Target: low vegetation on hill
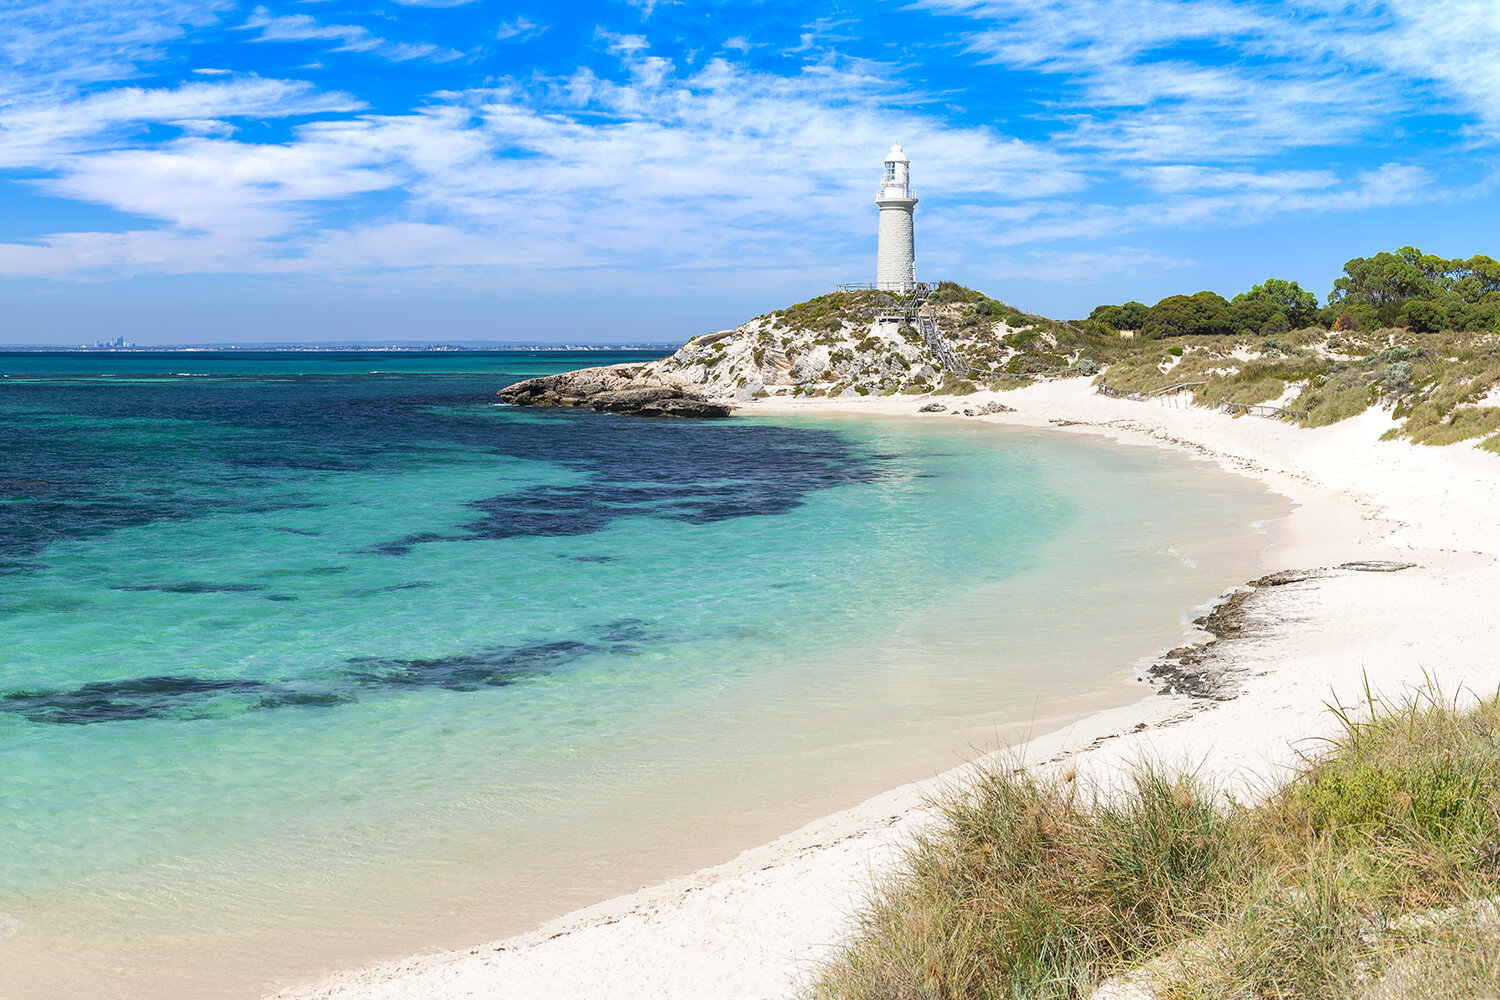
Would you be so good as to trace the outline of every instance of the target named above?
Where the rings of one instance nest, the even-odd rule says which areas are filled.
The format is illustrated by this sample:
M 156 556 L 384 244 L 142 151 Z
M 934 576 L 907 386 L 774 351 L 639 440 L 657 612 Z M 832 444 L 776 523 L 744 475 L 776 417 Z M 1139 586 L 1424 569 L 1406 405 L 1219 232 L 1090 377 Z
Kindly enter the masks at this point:
M 1210 292 L 1167 297 L 1149 308 L 1138 302 L 1096 308 L 1080 326 L 1093 340 L 1092 355 L 1109 368 L 1102 380 L 1115 389 L 1141 393 L 1188 390 L 1200 404 L 1239 407 L 1273 403 L 1285 418 L 1316 426 L 1337 422 L 1376 406 L 1388 408 L 1397 422 L 1386 435 L 1436 445 L 1483 437 L 1483 446 L 1500 452 L 1500 265 L 1486 256 L 1447 260 L 1409 247 L 1348 261 L 1323 307 L 1295 282 L 1271 279 L 1227 301 Z
M 1131 997 L 1160 1000 L 1227 998 L 1419 1000 L 1500 995 L 1500 700 L 1490 699 L 1465 712 L 1432 693 L 1395 707 L 1372 699 L 1367 722 L 1343 714 L 1344 734 L 1291 781 L 1256 803 L 1234 801 L 1193 776 L 1141 766 L 1127 788 L 1094 788 L 1072 773 L 1037 772 L 1002 762 L 943 804 L 943 823 L 910 846 L 898 867 L 875 887 L 852 939 L 818 970 L 803 993 L 808 1000 L 959 1000 L 1088 997 L 1102 982 L 1131 972 Z
M 942 282 L 930 300 L 944 338 L 966 369 L 962 374 L 943 370 L 913 324 L 903 319 L 904 299 L 891 293 L 869 290 L 834 292 L 756 318 L 738 328 L 693 338 L 672 357 L 654 365 L 653 372 L 698 383 L 712 395 L 747 399 L 762 395 L 855 395 L 973 391 L 978 387 L 1013 388 L 1033 377 L 1097 372 L 1093 363 L 1072 371 L 1082 335 L 1069 325 L 1024 312 L 963 286 Z

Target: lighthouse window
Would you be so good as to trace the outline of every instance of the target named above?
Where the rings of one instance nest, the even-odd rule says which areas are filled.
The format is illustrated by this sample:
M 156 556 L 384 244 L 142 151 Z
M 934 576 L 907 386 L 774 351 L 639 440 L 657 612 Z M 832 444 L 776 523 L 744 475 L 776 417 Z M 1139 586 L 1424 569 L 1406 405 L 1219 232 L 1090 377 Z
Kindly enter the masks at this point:
M 896 174 L 896 164 L 893 162 L 887 162 L 884 164 L 885 172 L 885 181 L 890 182 L 895 180 Z

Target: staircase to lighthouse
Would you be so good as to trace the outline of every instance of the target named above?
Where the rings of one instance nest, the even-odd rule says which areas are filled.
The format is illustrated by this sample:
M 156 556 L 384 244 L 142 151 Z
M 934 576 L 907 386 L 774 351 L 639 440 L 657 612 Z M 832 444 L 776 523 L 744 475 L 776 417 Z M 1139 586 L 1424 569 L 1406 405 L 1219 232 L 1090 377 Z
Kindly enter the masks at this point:
M 941 333 L 931 298 L 937 285 L 915 281 L 914 230 L 914 209 L 918 200 L 910 187 L 910 162 L 900 145 L 894 145 L 884 160 L 884 175 L 876 198 L 879 214 L 876 281 L 872 284 L 847 283 L 836 286 L 839 291 L 878 289 L 899 295 L 900 311 L 876 317 L 877 322 L 903 322 L 915 326 L 935 359 L 949 372 L 966 378 L 969 369 L 957 356 Z

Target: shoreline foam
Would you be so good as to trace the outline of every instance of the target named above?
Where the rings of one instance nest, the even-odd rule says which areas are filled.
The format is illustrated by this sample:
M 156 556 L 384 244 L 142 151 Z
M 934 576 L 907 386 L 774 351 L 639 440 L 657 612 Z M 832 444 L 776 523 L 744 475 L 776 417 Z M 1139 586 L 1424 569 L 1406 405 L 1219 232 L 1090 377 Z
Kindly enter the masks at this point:
M 1257 479 L 1298 504 L 1266 561 L 1266 571 L 1326 569 L 1363 560 L 1417 563 L 1396 574 L 1337 570 L 1256 592 L 1248 627 L 1218 643 L 1214 656 L 1232 658 L 1241 694 L 1228 701 L 1154 694 L 1133 705 L 1098 713 L 1025 744 L 1025 760 L 1083 768 L 1101 780 L 1143 758 L 1197 766 L 1235 794 L 1253 796 L 1312 747 L 1308 741 L 1335 728 L 1326 702 L 1356 703 L 1365 686 L 1392 694 L 1431 675 L 1451 693 L 1462 685 L 1484 693 L 1500 686 L 1500 667 L 1488 653 L 1500 647 L 1500 629 L 1491 612 L 1500 598 L 1500 466 L 1493 457 L 1463 445 L 1440 449 L 1377 440 L 1390 421 L 1379 411 L 1312 432 L 1255 417 L 1232 418 L 1170 400 L 1142 403 L 1098 397 L 1079 379 L 944 400 L 950 411 L 929 418 L 982 421 L 1100 435 L 1120 444 L 1164 447 L 1214 462 L 1227 471 Z M 833 944 L 857 908 L 863 884 L 893 858 L 902 839 L 933 818 L 925 803 L 972 768 L 967 764 L 936 778 L 887 792 L 742 854 L 725 864 L 568 914 L 520 936 L 470 949 L 367 966 L 275 994 L 284 1000 L 485 997 L 738 998 L 784 996 L 804 969 Z M 869 397 L 855 400 L 763 400 L 746 412 L 916 415 L 928 397 Z M 1000 400 L 1014 412 L 955 417 Z

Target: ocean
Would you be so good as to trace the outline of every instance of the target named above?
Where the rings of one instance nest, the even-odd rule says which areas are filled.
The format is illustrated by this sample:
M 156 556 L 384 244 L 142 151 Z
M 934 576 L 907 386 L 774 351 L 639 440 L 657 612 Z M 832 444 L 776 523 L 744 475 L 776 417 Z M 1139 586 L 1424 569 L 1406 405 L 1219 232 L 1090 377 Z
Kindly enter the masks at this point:
M 0 997 L 245 997 L 344 964 L 491 939 L 576 907 L 711 863 L 904 780 L 928 777 L 990 743 L 1147 694 L 1131 677 L 1141 658 L 1178 642 L 1195 606 L 1253 575 L 1283 503 L 1256 486 L 1180 457 L 1059 434 L 927 419 L 744 416 L 702 423 L 498 405 L 496 390 L 523 377 L 648 357 L 621 352 L 177 352 L 0 354 Z

